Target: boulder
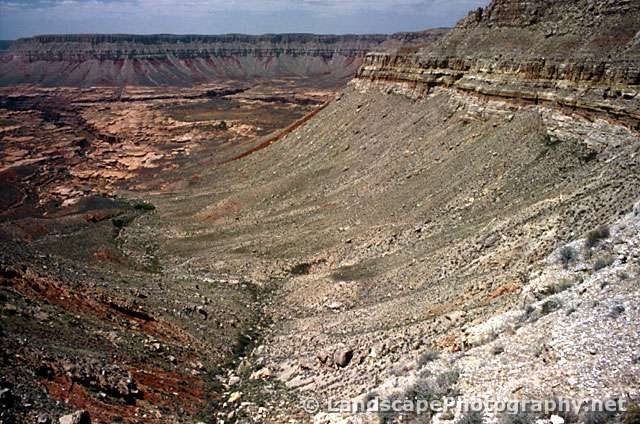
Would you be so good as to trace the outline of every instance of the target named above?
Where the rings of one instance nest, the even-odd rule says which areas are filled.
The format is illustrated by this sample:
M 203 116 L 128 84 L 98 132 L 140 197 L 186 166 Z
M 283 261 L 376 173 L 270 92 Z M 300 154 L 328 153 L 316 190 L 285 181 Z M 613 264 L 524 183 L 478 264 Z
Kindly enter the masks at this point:
M 353 357 L 354 353 L 353 349 L 347 348 L 340 348 L 335 351 L 333 356 L 335 365 L 341 368 L 347 367 L 351 361 Z
M 71 414 L 63 416 L 59 420 L 59 424 L 90 424 L 91 420 L 88 412 L 84 410 L 80 410 Z

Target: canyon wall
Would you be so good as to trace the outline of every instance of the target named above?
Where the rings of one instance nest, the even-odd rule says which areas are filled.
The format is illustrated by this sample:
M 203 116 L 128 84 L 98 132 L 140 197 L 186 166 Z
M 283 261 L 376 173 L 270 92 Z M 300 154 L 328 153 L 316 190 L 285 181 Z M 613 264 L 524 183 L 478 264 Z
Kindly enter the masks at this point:
M 256 36 L 236 34 L 212 36 L 182 35 L 47 35 L 17 40 L 6 53 L 0 56 L 0 84 L 7 85 L 26 83 L 48 86 L 122 86 L 127 85 L 150 86 L 185 86 L 231 79 L 244 80 L 284 77 L 314 77 L 319 85 L 333 86 L 344 83 L 356 73 L 368 51 L 400 45 L 426 45 L 438 39 L 445 31 L 436 30 L 419 33 L 405 33 L 393 35 L 342 35 L 280 34 Z
M 353 84 L 360 87 L 377 86 L 387 91 L 402 93 L 411 97 L 422 97 L 435 87 L 450 87 L 469 93 L 522 102 L 545 103 L 586 113 L 615 118 L 637 127 L 640 120 L 639 98 L 640 78 L 640 2 L 630 0 L 608 1 L 579 0 L 539 1 L 518 1 L 495 0 L 486 8 L 473 11 L 442 39 L 427 47 L 408 54 L 401 51 L 368 54 Z

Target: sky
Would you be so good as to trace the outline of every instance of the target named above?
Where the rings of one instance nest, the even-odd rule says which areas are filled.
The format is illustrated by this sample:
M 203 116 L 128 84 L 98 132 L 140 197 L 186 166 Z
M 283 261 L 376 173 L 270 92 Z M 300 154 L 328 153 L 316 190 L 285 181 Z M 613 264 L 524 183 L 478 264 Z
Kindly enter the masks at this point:
M 452 26 L 471 10 L 488 4 L 490 0 L 184 0 L 180 1 L 160 0 L 0 0 L 0 39 L 13 39 L 40 34 L 74 33 L 199 34 L 245 33 L 252 34 L 299 32 L 329 34 L 362 33 L 389 33 L 407 31 L 417 31 L 429 28 Z

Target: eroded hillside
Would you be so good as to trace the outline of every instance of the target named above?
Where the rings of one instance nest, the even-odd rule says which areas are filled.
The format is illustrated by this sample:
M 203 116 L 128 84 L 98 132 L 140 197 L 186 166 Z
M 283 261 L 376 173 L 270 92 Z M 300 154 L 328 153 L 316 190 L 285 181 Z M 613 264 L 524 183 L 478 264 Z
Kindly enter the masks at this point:
M 257 81 L 255 80 L 300 77 L 314 77 L 316 85 L 331 88 L 342 85 L 349 80 L 361 64 L 366 53 L 375 49 L 384 49 L 400 45 L 420 47 L 430 44 L 441 37 L 445 30 L 433 30 L 420 33 L 403 33 L 392 35 L 348 35 L 278 34 L 255 36 L 236 34 L 214 36 L 134 35 L 50 35 L 16 40 L 0 58 L 0 85 L 37 84 L 43 86 L 191 86 L 208 83 L 224 83 L 230 80 Z
M 476 11 L 432 47 L 371 54 L 348 88 L 271 138 L 212 147 L 208 154 L 225 160 L 187 161 L 157 177 L 167 184 L 125 186 L 124 197 L 99 206 L 83 200 L 53 215 L 3 223 L 3 329 L 13 353 L 3 359 L 11 385 L 13 416 L 35 418 L 40 411 L 68 412 L 86 408 L 96 421 L 157 422 L 458 422 L 463 416 L 454 410 L 402 414 L 331 412 L 329 401 L 388 399 L 416 401 L 451 396 L 500 400 L 567 398 L 639 400 L 640 369 L 638 346 L 640 148 L 638 117 L 637 2 L 588 0 L 547 2 L 496 0 L 486 10 Z M 632 413 L 592 417 L 583 413 L 562 422 L 635 422 Z M 548 420 L 552 414 L 506 418 L 487 409 L 486 420 Z M 42 322 L 56 329 L 54 340 Z

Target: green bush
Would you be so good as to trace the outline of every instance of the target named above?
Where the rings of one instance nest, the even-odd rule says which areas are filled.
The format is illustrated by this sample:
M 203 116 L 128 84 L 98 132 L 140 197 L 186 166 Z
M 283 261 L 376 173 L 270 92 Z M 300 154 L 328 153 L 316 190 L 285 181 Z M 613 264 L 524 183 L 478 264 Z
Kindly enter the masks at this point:
M 142 202 L 134 205 L 134 208 L 137 210 L 146 211 L 144 212 L 153 211 L 157 208 L 152 204 L 144 202 Z
M 122 215 L 124 216 L 119 216 L 112 219 L 112 224 L 118 229 L 123 229 L 133 221 L 133 217 L 126 215 Z

